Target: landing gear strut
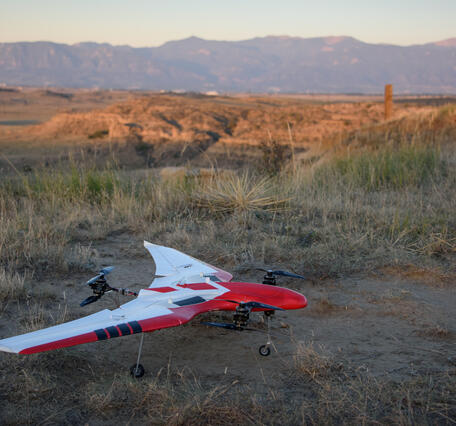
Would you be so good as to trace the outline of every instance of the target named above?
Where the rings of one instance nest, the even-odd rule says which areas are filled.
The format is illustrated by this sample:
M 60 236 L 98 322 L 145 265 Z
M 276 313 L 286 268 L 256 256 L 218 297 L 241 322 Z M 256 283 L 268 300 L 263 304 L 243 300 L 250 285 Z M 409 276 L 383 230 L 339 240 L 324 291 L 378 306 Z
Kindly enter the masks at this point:
M 142 333 L 139 348 L 137 360 L 136 364 L 132 365 L 130 369 L 130 372 L 132 376 L 136 378 L 140 378 L 144 375 L 145 371 L 144 367 L 139 363 L 141 355 L 144 338 L 144 333 Z
M 246 302 L 239 302 L 231 300 L 226 300 L 224 301 L 237 304 L 233 318 L 233 323 L 204 322 L 204 324 L 211 326 L 240 331 L 245 330 L 251 330 L 255 331 L 255 329 L 247 328 L 250 313 L 252 309 L 259 308 L 265 310 L 265 317 L 267 321 L 267 334 L 268 336 L 267 343 L 259 348 L 260 355 L 267 356 L 271 353 L 270 346 L 272 344 L 270 334 L 270 324 L 271 314 L 276 310 L 283 310 L 283 308 L 278 307 L 254 301 Z
M 272 344 L 270 334 L 270 317 L 271 316 L 267 315 L 265 317 L 267 320 L 267 342 L 266 344 L 259 347 L 259 354 L 262 356 L 269 356 L 271 352 L 270 345 Z

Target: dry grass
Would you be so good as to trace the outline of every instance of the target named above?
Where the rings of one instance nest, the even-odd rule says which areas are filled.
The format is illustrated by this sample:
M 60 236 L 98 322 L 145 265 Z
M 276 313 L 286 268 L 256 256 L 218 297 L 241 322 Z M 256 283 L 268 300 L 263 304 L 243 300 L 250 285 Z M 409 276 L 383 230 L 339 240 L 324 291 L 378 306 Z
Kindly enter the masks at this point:
M 26 333 L 49 327 L 68 321 L 76 318 L 72 318 L 68 311 L 68 306 L 65 304 L 57 304 L 57 306 L 53 306 L 52 310 L 46 310 L 41 302 L 37 302 L 34 297 L 26 301 L 25 305 L 20 306 L 18 311 L 20 319 L 20 330 L 17 332 Z
M 192 198 L 196 206 L 216 214 L 225 213 L 243 213 L 259 211 L 276 212 L 286 209 L 289 198 L 284 197 L 285 193 L 280 195 L 272 180 L 268 178 L 262 178 L 254 177 L 246 173 L 239 176 L 228 176 L 226 179 L 216 180 L 211 184 L 203 187 L 201 190 L 194 193 Z
M 456 384 L 454 374 L 450 371 L 433 376 L 421 375 L 411 380 L 398 383 L 388 377 L 378 378 L 369 375 L 361 366 L 353 367 L 336 362 L 331 354 L 307 346 L 297 348 L 295 365 L 284 380 L 282 393 L 278 394 L 275 388 L 260 388 L 254 383 L 247 385 L 236 380 L 220 378 L 217 384 L 205 385 L 188 369 L 176 370 L 171 366 L 139 381 L 132 379 L 125 374 L 112 374 L 117 365 L 105 365 L 104 359 L 93 357 L 87 361 L 87 354 L 69 353 L 53 353 L 21 359 L 13 364 L 7 365 L 4 359 L 1 364 L 2 369 L 13 368 L 17 370 L 16 380 L 7 383 L 0 391 L 3 403 L 0 418 L 3 424 L 25 423 L 34 424 L 41 422 L 82 424 L 87 423 L 156 424 L 178 425 L 241 424 L 265 425 L 286 424 L 399 424 L 451 424 L 456 415 Z M 21 396 L 21 411 L 15 410 L 19 391 Z M 71 392 L 62 392 L 71 385 Z
M 333 303 L 327 295 L 326 295 L 318 299 L 313 299 L 310 307 L 308 312 L 312 315 L 329 315 L 333 313 L 339 312 L 345 308 L 334 303 Z M 344 307 L 347 309 L 349 307 Z
M 455 281 L 456 275 L 451 271 L 444 273 L 438 268 L 424 268 L 420 266 L 409 264 L 400 265 L 388 266 L 382 269 L 383 272 L 407 280 L 421 283 L 429 286 L 440 287 L 452 286 Z
M 100 393 L 95 389 L 89 389 L 87 406 L 102 418 L 111 419 L 115 413 L 122 412 L 125 408 L 130 414 L 129 421 L 133 423 L 139 419 L 146 420 L 152 424 L 180 425 L 185 424 L 219 424 L 223 425 L 247 423 L 256 424 L 262 417 L 262 409 L 252 397 L 241 398 L 242 391 L 249 392 L 249 389 L 239 385 L 237 380 L 230 383 L 207 387 L 203 386 L 189 370 L 169 372 L 169 368 L 167 373 L 160 372 L 154 377 L 146 381 L 140 382 L 121 376 L 114 378 L 108 390 Z
M 17 301 L 23 299 L 26 295 L 25 276 L 15 273 L 8 272 L 6 269 L 0 268 L 0 303 L 4 303 L 13 300 Z
M 388 264 L 406 263 L 438 268 L 448 264 L 448 257 L 454 255 L 456 194 L 455 151 L 449 146 L 424 145 L 424 138 L 421 145 L 411 145 L 405 140 L 398 151 L 386 146 L 372 154 L 364 153 L 335 158 L 321 165 L 297 166 L 274 177 L 269 177 L 248 173 L 214 175 L 211 179 L 186 178 L 182 180 L 163 182 L 151 173 L 130 173 L 111 168 L 105 170 L 72 168 L 70 172 L 55 170 L 37 172 L 31 175 L 5 178 L 0 184 L 0 262 L 12 270 L 30 269 L 38 273 L 43 273 L 90 267 L 92 253 L 84 241 L 102 238 L 112 232 L 132 232 L 187 250 L 190 246 L 193 255 L 206 254 L 205 244 L 211 239 L 211 259 L 229 259 L 229 264 L 257 263 L 278 264 L 315 275 L 331 275 L 381 267 Z
M 395 122 L 392 129 L 381 126 L 372 134 L 358 135 L 355 143 L 344 140 L 352 149 L 322 163 L 295 165 L 272 177 L 265 177 L 254 172 L 225 175 L 202 180 L 191 177 L 180 180 L 163 182 L 152 173 L 127 172 L 117 167 L 104 169 L 86 168 L 39 170 L 31 174 L 5 177 L 0 182 L 0 286 L 2 301 L 20 300 L 19 313 L 8 306 L 8 315 L 20 321 L 24 332 L 69 319 L 64 307 L 51 317 L 42 305 L 24 304 L 20 299 L 25 295 L 24 271 L 33 272 L 38 279 L 47 274 L 60 276 L 74 270 L 92 268 L 97 256 L 89 242 L 108 237 L 112 232 L 135 233 L 149 240 L 172 246 L 227 269 L 257 265 L 284 267 L 311 277 L 340 275 L 392 265 L 444 272 L 452 266 L 456 233 L 456 158 L 448 122 L 451 110 L 414 127 L 407 122 Z M 252 385 L 220 381 L 215 385 L 204 385 L 188 371 L 169 371 L 136 383 L 124 375 L 112 375 L 121 365 L 106 365 L 105 359 L 83 348 L 26 358 L 1 358 L 2 371 L 13 372 L 0 385 L 0 420 L 3 424 L 20 423 L 80 423 L 215 424 L 223 423 L 280 424 L 451 424 L 456 416 L 456 379 L 452 370 L 399 383 L 389 378 L 375 378 L 358 368 L 344 364 L 322 348 L 300 345 L 296 350 L 290 376 L 284 379 L 282 395 Z M 329 299 L 323 299 L 315 308 L 323 314 L 334 309 Z M 426 331 L 432 337 L 445 336 L 447 330 L 432 328 Z M 402 301 L 403 294 L 387 295 L 381 302 Z M 412 128 L 418 129 L 411 142 L 409 136 Z M 384 145 L 386 139 L 395 142 Z
M 271 387 L 263 384 L 247 383 L 222 375 L 212 384 L 203 383 L 189 368 L 175 369 L 171 364 L 154 374 L 148 374 L 140 381 L 134 380 L 125 373 L 114 372 L 124 368 L 114 360 L 107 364 L 105 354 L 85 351 L 84 347 L 20 358 L 1 357 L 0 364 L 1 371 L 13 371 L 15 379 L 3 382 L 0 391 L 2 406 L 0 421 L 4 424 L 70 423 L 74 424 L 97 423 L 192 425 L 207 424 L 245 424 L 264 425 L 287 424 L 451 424 L 456 415 L 456 385 L 454 369 L 431 375 L 421 374 L 412 379 L 399 382 L 387 376 L 373 378 L 362 365 L 354 366 L 340 360 L 325 348 L 309 343 L 301 343 L 296 346 L 287 375 L 281 375 L 281 392 L 277 392 L 277 383 Z M 60 319 L 48 319 L 36 314 L 43 311 L 42 307 L 31 305 L 30 314 L 35 317 L 32 325 L 40 327 Z
M 338 364 L 330 353 L 322 347 L 315 348 L 313 342 L 305 343 L 307 342 L 302 342 L 297 345 L 296 352 L 294 356 L 294 373 L 297 374 L 304 379 L 313 380 L 320 380 L 318 379 L 331 376 L 335 371 L 339 371 L 343 368 L 342 364 Z
M 303 386 L 304 395 L 300 408 L 301 422 L 308 424 L 432 424 L 452 424 L 456 411 L 456 401 L 455 397 L 456 383 L 453 372 L 444 372 L 437 377 L 422 375 L 408 381 L 396 382 L 387 376 L 381 378 L 370 375 L 362 365 L 353 366 L 337 361 L 333 354 L 321 347 L 315 348 L 313 344 L 299 343 L 294 356 L 294 365 L 290 379 L 294 386 Z
M 454 393 L 456 383 L 451 375 L 443 374 L 439 377 L 431 377 L 421 376 L 409 382 L 397 383 L 383 379 L 379 379 L 358 373 L 344 374 L 322 383 L 316 383 L 314 388 L 315 396 L 311 401 L 305 401 L 301 407 L 304 422 L 310 424 L 396 424 L 400 425 L 415 424 L 452 424 L 456 409 Z
M 430 325 L 427 327 L 425 327 L 417 333 L 420 335 L 426 337 L 437 339 L 452 339 L 454 333 L 453 333 L 446 327 L 439 324 L 434 324 L 436 325 Z

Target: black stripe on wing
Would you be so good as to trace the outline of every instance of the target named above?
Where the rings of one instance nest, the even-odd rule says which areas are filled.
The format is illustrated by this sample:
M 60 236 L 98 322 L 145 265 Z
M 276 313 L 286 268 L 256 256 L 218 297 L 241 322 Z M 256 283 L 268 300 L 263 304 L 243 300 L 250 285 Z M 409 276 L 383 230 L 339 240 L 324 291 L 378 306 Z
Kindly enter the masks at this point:
M 120 330 L 122 334 L 122 336 L 127 335 L 133 334 L 130 328 L 127 324 L 123 323 L 117 326 Z
M 103 340 L 108 339 L 108 336 L 105 330 L 103 329 L 96 329 L 95 332 L 97 336 L 98 340 Z
M 196 296 L 192 297 L 178 301 L 173 301 L 173 303 L 179 306 L 184 306 L 196 304 L 201 303 L 206 301 L 205 299 L 199 296 Z
M 142 332 L 142 328 L 138 321 L 132 321 L 131 322 L 119 324 L 116 326 L 111 326 L 104 329 L 100 329 L 94 330 L 97 336 L 98 340 L 104 340 L 117 337 L 122 336 L 133 334 L 140 333 Z

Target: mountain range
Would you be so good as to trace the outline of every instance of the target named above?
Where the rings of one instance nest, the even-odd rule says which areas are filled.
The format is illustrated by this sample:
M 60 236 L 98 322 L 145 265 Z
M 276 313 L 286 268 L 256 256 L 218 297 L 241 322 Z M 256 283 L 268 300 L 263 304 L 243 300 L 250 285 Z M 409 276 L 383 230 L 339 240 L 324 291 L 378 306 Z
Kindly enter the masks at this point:
M 88 42 L 70 45 L 47 42 L 30 42 L 0 43 L 0 85 L 15 85 L 82 88 L 99 88 L 233 92 L 330 93 L 381 93 L 385 83 L 393 83 L 396 93 L 456 93 L 456 38 L 422 45 L 402 46 L 366 43 L 350 37 L 333 37 L 303 38 L 283 36 L 270 36 L 241 41 L 212 41 L 194 37 L 166 43 L 158 47 L 138 48 Z

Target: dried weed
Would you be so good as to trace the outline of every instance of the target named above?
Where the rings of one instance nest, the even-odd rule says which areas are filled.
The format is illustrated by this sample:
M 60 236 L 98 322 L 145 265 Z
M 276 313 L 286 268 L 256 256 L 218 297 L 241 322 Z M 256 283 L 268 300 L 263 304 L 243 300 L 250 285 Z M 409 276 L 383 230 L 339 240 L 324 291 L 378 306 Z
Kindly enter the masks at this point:
M 25 298 L 26 294 L 25 280 L 25 276 L 17 273 L 8 272 L 5 268 L 0 268 L 0 303 L 4 303 L 12 300 L 17 301 Z
M 297 346 L 294 358 L 294 369 L 301 377 L 310 379 L 311 380 L 318 380 L 321 378 L 327 377 L 336 371 L 338 371 L 342 368 L 342 364 L 336 362 L 333 356 L 322 346 L 315 348 L 313 342 L 306 343 L 301 341 Z
M 276 212 L 284 210 L 287 206 L 289 199 L 278 194 L 274 187 L 274 183 L 268 178 L 256 178 L 248 174 L 243 174 L 239 176 L 232 176 L 222 180 L 217 180 L 211 185 L 201 188 L 201 190 L 193 194 L 193 200 L 196 206 L 217 214 L 238 212 L 236 213 L 242 213 L 258 211 L 263 211 Z

